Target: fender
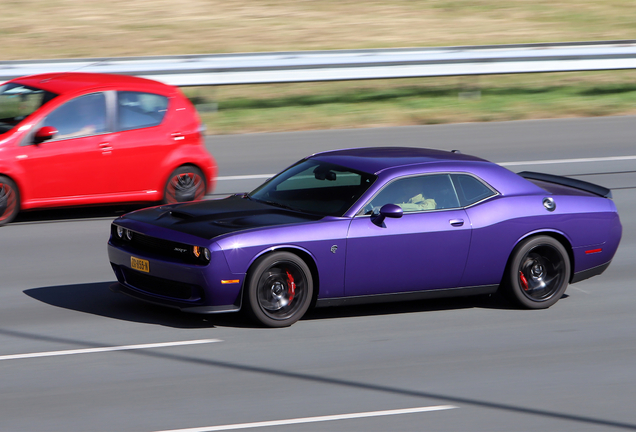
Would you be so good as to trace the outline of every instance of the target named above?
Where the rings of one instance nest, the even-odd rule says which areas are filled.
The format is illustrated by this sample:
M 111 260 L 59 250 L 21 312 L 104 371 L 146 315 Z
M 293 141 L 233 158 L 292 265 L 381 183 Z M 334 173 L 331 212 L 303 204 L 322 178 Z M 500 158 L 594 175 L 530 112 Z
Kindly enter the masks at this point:
M 216 183 L 217 169 L 217 165 L 214 159 L 205 149 L 202 145 L 192 143 L 192 146 L 180 146 L 173 151 L 162 163 L 160 170 L 165 173 L 161 179 L 161 183 L 156 186 L 156 190 L 161 191 L 161 196 L 163 199 L 164 188 L 172 172 L 181 166 L 186 165 L 193 165 L 200 169 L 204 174 L 206 183 L 206 194 L 213 191 Z M 198 154 L 193 157 L 193 149 L 199 147 L 200 149 L 195 150 Z M 212 164 L 206 163 L 210 157 Z

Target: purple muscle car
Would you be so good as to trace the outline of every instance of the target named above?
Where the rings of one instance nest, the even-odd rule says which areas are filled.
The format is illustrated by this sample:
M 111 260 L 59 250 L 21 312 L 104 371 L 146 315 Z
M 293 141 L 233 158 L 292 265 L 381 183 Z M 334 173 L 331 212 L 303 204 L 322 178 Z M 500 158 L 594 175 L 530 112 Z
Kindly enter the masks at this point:
M 243 308 L 260 324 L 272 327 L 288 326 L 300 319 L 311 305 L 320 306 L 492 293 L 499 289 L 518 306 L 534 309 L 547 308 L 558 301 L 568 285 L 600 274 L 608 267 L 619 245 L 622 228 L 609 188 L 559 176 L 527 172 L 517 174 L 486 160 L 460 153 L 417 148 L 359 148 L 319 153 L 301 160 L 250 193 L 237 194 L 224 199 L 159 206 L 129 213 L 113 221 L 108 250 L 110 260 L 118 281 L 112 288 L 142 300 L 197 313 L 235 312 Z

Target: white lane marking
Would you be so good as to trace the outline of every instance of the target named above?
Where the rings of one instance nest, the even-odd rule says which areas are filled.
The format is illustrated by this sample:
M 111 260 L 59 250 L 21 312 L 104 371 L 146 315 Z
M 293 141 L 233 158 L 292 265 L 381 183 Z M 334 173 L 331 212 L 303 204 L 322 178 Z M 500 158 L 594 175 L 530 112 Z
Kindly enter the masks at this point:
M 81 349 L 57 351 L 42 352 L 8 355 L 0 356 L 0 360 L 7 360 L 31 358 L 82 354 L 117 351 L 155 348 L 202 344 L 221 342 L 223 340 L 215 339 L 202 339 L 200 340 L 196 340 L 158 343 L 120 346 L 104 347 Z
M 155 432 L 207 432 L 233 430 L 241 429 L 298 424 L 352 419 L 406 414 L 437 411 L 454 409 L 459 407 L 452 405 L 438 405 L 440 406 L 419 407 L 413 408 L 366 412 L 334 415 L 311 417 L 247 423 L 222 425 L 218 426 L 203 427 L 157 431 Z
M 237 180 L 261 179 L 266 179 L 271 177 L 275 175 L 276 174 L 258 174 L 254 175 L 250 175 L 228 176 L 221 176 L 217 177 L 216 181 Z
M 634 160 L 636 159 L 636 155 L 632 155 L 628 156 L 603 157 L 591 158 L 562 159 L 550 160 L 522 161 L 508 162 L 504 162 L 498 164 L 504 166 L 532 165 L 554 164 L 573 163 L 599 162 L 610 161 L 617 161 Z
M 631 155 L 627 156 L 604 157 L 590 158 L 562 159 L 546 160 L 502 162 L 497 164 L 503 166 L 537 165 L 550 164 L 577 163 L 599 162 L 610 161 L 617 161 L 636 160 L 636 155 Z M 268 179 L 276 174 L 257 174 L 255 175 L 223 176 L 217 177 L 217 181 L 261 179 Z

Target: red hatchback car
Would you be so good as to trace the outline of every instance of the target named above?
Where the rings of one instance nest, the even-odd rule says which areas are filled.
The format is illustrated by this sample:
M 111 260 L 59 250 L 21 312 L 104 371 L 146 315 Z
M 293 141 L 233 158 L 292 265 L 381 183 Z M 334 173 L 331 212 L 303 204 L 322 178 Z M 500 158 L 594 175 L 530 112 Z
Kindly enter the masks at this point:
M 203 129 L 195 108 L 177 88 L 154 81 L 130 76 L 84 73 L 51 73 L 13 79 L 0 86 L 0 225 L 10 222 L 20 210 L 39 208 L 138 202 L 182 202 L 200 199 L 213 189 L 217 171 L 216 163 L 204 146 Z

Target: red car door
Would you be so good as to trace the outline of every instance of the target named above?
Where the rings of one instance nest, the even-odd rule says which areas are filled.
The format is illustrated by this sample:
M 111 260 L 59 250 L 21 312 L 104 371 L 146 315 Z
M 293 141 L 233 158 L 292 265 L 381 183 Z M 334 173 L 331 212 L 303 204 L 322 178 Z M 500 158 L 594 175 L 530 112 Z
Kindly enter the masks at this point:
M 106 104 L 104 94 L 100 92 L 81 96 L 67 102 L 51 112 L 37 127 L 52 126 L 59 132 L 50 141 L 24 146 L 21 161 L 27 174 L 33 180 L 30 195 L 35 200 L 72 200 L 106 193 L 110 190 L 108 171 L 112 162 L 109 140 L 110 136 L 106 114 Z
M 163 121 L 167 113 L 169 100 L 166 96 L 149 93 L 130 91 L 118 91 L 116 101 L 116 131 L 111 139 L 113 161 L 112 168 L 114 182 L 112 186 L 117 193 L 129 193 L 154 191 L 163 186 L 163 182 L 168 173 L 164 172 L 163 164 L 169 154 L 179 143 L 172 138 Z

